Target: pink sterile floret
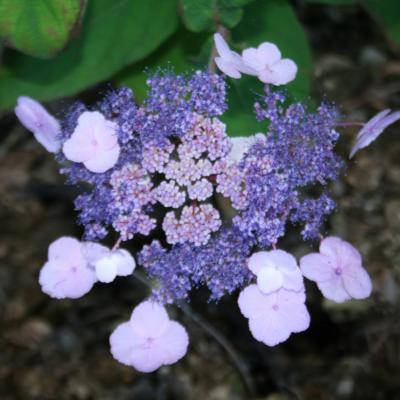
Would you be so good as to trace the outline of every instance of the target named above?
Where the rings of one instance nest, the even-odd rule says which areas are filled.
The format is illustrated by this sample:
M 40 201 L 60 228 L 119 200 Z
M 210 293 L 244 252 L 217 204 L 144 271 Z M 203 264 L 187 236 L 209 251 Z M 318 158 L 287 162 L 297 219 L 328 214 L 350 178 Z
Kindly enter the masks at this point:
M 76 162 L 82 162 L 87 169 L 96 173 L 101 173 L 107 171 L 115 165 L 118 159 L 120 152 L 116 130 L 117 126 L 114 122 L 107 120 L 101 113 L 96 111 L 92 112 L 87 111 L 82 113 L 78 119 L 77 127 L 69 139 L 64 143 L 63 148 L 64 154 L 68 160 Z
M 180 324 L 169 319 L 168 315 L 164 307 L 157 303 L 149 301 L 144 301 L 137 306 L 133 311 L 130 320 L 119 325 L 110 336 L 111 353 L 115 359 L 124 364 L 133 367 L 141 372 L 152 372 L 164 365 L 169 365 L 175 363 L 186 354 L 189 341 L 187 333 L 184 327 Z
M 257 277 L 257 283 L 258 287 L 263 293 L 267 294 L 283 288 L 295 291 L 303 291 L 304 289 L 303 278 L 295 258 L 290 254 L 282 250 L 274 250 L 270 251 L 262 251 L 252 254 L 248 261 L 248 267 Z
M 281 59 L 281 53 L 276 45 L 268 42 L 264 42 L 256 48 L 251 48 L 245 49 L 242 53 L 242 58 L 245 65 L 252 70 L 252 74 L 257 76 L 262 82 L 277 85 L 284 85 L 295 79 L 297 72 L 297 66 L 291 59 Z
M 238 301 L 239 307 L 242 314 L 249 319 L 249 327 L 251 332 L 255 339 L 269 346 L 274 346 L 288 339 L 291 334 L 303 331 L 309 327 L 310 317 L 307 309 L 305 305 L 305 296 L 304 291 L 296 292 L 284 289 L 281 289 L 272 293 L 266 294 L 260 291 L 257 285 L 253 284 L 245 288 L 240 294 Z
M 378 138 L 388 126 L 394 123 L 400 119 L 400 111 L 393 112 L 389 109 L 385 109 L 366 122 L 363 127 L 359 132 L 357 136 L 356 142 L 351 151 L 349 158 L 352 158 L 359 150 L 368 146 L 372 142 Z
M 107 283 L 111 282 L 118 276 L 127 276 L 133 273 L 136 266 L 135 260 L 132 256 L 127 250 L 123 249 L 117 249 L 119 250 L 110 251 L 102 257 L 97 260 L 94 265 L 97 278 L 100 282 Z
M 304 256 L 300 261 L 300 267 L 302 272 L 305 277 L 316 282 L 318 287 L 326 298 L 339 303 L 343 302 L 352 298 L 357 299 L 363 299 L 370 296 L 372 289 L 372 283 L 368 274 L 362 265 L 362 261 L 360 253 L 350 244 L 336 237 L 328 237 L 322 240 L 319 253 L 314 253 Z
M 237 79 L 241 77 L 241 72 L 245 73 L 249 73 L 248 68 L 244 64 L 241 56 L 237 53 L 231 50 L 221 34 L 217 33 L 213 35 L 216 48 L 218 55 L 215 59 L 215 62 L 219 69 L 229 77 Z
M 96 281 L 96 276 L 94 270 L 90 268 L 87 260 L 85 257 L 82 243 L 75 239 L 70 237 L 61 237 L 55 241 L 49 246 L 48 255 L 48 260 L 40 271 L 39 282 L 42 288 L 43 292 L 52 297 L 60 299 L 65 298 L 78 298 L 89 292 Z
M 33 99 L 25 96 L 22 96 L 17 99 L 17 105 L 15 108 L 15 113 L 22 125 L 33 133 L 36 139 L 47 151 L 55 153 L 61 148 L 60 136 L 60 126 L 58 121 L 50 114 L 47 111 L 40 103 Z

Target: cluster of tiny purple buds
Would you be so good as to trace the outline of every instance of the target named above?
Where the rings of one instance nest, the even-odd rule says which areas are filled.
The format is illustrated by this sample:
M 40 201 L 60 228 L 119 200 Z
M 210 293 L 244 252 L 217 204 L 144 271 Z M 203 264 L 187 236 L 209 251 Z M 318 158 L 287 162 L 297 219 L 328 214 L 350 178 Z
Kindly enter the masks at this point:
M 256 339 L 270 346 L 283 342 L 292 334 L 307 329 L 310 319 L 305 303 L 306 298 L 303 276 L 315 281 L 324 296 L 335 302 L 369 297 L 372 288 L 370 279 L 363 267 L 360 253 L 350 244 L 336 237 L 327 237 L 321 241 L 319 252 L 306 255 L 299 262 L 287 252 L 277 249 L 279 240 L 293 224 L 301 224 L 303 240 L 319 240 L 322 236 L 323 222 L 334 209 L 335 203 L 329 195 L 329 183 L 336 181 L 345 164 L 333 150 L 340 135 L 336 130 L 341 118 L 334 106 L 323 103 L 312 113 L 300 102 L 290 104 L 288 95 L 275 88 L 294 79 L 298 69 L 292 60 L 282 58 L 279 50 L 272 42 L 244 50 L 241 55 L 231 50 L 220 34 L 215 39 L 218 55 L 215 60 L 220 70 L 231 78 L 238 79 L 243 74 L 253 75 L 267 85 L 255 104 L 255 118 L 268 121 L 268 131 L 245 138 L 229 138 L 229 128 L 219 118 L 227 109 L 225 77 L 217 74 L 199 71 L 191 75 L 177 75 L 170 71 L 159 71 L 148 79 L 148 98 L 140 105 L 135 101 L 132 91 L 127 88 L 110 91 L 101 102 L 90 108 L 77 102 L 66 112 L 62 121 L 58 121 L 33 99 L 21 97 L 15 111 L 21 122 L 34 133 L 36 138 L 62 165 L 61 172 L 67 176 L 67 183 L 84 189 L 75 201 L 79 222 L 85 229 L 83 242 L 64 236 L 50 245 L 47 262 L 40 273 L 40 283 L 44 292 L 55 298 L 77 298 L 87 293 L 96 282 L 109 283 L 117 277 L 131 275 L 136 267 L 135 259 L 119 245 L 140 235 L 153 239 L 137 253 L 137 261 L 152 281 L 158 281 L 149 300 L 141 303 L 135 308 L 129 321 L 119 325 L 110 337 L 111 351 L 116 359 L 143 372 L 150 372 L 177 361 L 185 355 L 188 345 L 187 332 L 180 324 L 168 318 L 164 305 L 188 299 L 193 288 L 205 285 L 210 291 L 210 300 L 216 301 L 240 288 L 239 309 L 249 321 L 249 328 Z M 400 114 L 385 111 L 364 125 L 352 154 L 371 142 L 390 124 L 400 118 Z M 108 235 L 112 229 L 118 233 L 118 239 L 112 250 L 97 242 Z

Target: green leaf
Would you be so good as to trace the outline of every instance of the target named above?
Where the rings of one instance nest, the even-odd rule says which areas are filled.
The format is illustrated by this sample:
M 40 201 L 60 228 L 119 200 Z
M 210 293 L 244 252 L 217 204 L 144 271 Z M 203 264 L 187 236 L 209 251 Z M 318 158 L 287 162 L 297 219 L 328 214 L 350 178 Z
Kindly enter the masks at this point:
M 233 41 L 238 44 L 240 48 L 255 47 L 266 41 L 276 43 L 280 49 L 284 58 L 290 58 L 294 60 L 299 68 L 296 79 L 285 87 L 294 98 L 301 100 L 307 98 L 309 95 L 312 66 L 310 48 L 304 31 L 288 1 L 282 0 L 257 0 L 245 8 L 244 16 L 241 22 L 232 32 Z M 228 125 L 228 133 L 232 136 L 250 135 L 265 130 L 266 124 L 257 122 L 254 115 L 253 106 L 258 94 L 263 94 L 263 84 L 254 77 L 245 77 L 238 80 L 230 80 L 231 87 L 229 94 L 229 110 L 222 118 Z
M 181 0 L 182 6 L 183 15 L 183 19 L 185 24 L 188 29 L 194 32 L 199 32 L 207 30 L 212 30 L 214 25 L 213 18 L 215 12 L 213 7 L 214 3 L 214 0 Z
M 188 29 L 194 32 L 211 31 L 217 31 L 219 26 L 222 25 L 228 28 L 232 28 L 238 24 L 242 18 L 243 12 L 242 7 L 255 0 L 181 0 L 183 15 L 183 19 L 185 24 Z
M 368 0 L 363 3 L 375 18 L 378 22 L 382 24 L 386 32 L 391 39 L 400 44 L 400 9 L 398 0 Z
M 143 1 L 121 0 L 94 0 L 89 2 L 83 24 L 83 28 L 79 38 L 71 42 L 67 49 L 52 60 L 40 60 L 14 52 L 5 56 L 5 64 L 0 71 L 0 107 L 9 107 L 13 105 L 17 97 L 22 94 L 34 97 L 40 100 L 47 100 L 72 95 L 96 83 L 107 79 L 127 65 L 142 59 L 151 53 L 168 37 L 177 29 L 177 16 L 175 0 L 149 0 Z
M 84 1 L 80 0 L 0 0 L 0 37 L 4 39 L 9 45 L 23 52 L 36 57 L 45 58 L 51 57 L 65 46 L 69 39 L 72 31 L 78 20 L 84 7 Z
M 354 5 L 358 3 L 360 1 L 356 0 L 306 0 L 307 3 L 317 3 L 331 5 L 335 6 L 350 5 Z

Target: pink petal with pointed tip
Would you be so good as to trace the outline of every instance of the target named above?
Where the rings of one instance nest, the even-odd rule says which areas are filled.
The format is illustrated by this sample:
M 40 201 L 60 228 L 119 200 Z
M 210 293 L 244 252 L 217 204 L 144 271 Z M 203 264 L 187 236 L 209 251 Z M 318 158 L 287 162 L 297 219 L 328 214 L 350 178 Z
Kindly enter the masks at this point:
M 358 138 L 367 132 L 371 129 L 373 129 L 378 122 L 379 122 L 391 112 L 391 109 L 385 109 L 377 114 L 372 118 L 364 124 L 363 128 L 358 132 L 357 137 Z
M 217 51 L 220 57 L 224 58 L 225 59 L 229 59 L 231 54 L 231 51 L 227 43 L 224 39 L 222 35 L 219 33 L 215 33 L 214 36 L 214 40 Z
M 60 149 L 61 145 L 60 139 L 59 137 L 61 129 L 58 120 L 53 117 L 40 103 L 33 99 L 25 96 L 22 96 L 17 99 L 17 105 L 14 110 L 16 115 L 23 126 L 32 132 L 39 143 L 49 152 L 55 153 Z

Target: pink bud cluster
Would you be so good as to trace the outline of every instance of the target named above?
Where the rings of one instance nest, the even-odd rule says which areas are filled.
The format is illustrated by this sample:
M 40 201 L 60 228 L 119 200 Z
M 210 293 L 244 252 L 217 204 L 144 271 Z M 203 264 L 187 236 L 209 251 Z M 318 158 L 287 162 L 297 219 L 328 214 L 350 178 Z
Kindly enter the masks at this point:
M 210 204 L 203 204 L 199 205 L 192 205 L 183 207 L 180 218 L 179 220 L 173 211 L 167 213 L 163 222 L 163 229 L 165 232 L 167 237 L 167 241 L 172 244 L 191 242 L 197 246 L 206 244 L 210 238 L 211 233 L 216 231 L 220 228 L 221 224 L 220 216 L 217 210 Z
M 155 199 L 152 182 L 147 172 L 137 164 L 127 164 L 121 169 L 113 173 L 111 177 L 110 184 L 112 187 L 112 195 L 114 198 L 114 205 L 118 212 L 118 217 L 114 220 L 113 225 L 114 229 L 119 232 L 123 240 L 130 240 L 134 235 L 134 233 L 140 233 L 147 236 L 156 224 L 156 220 L 148 216 L 145 211 L 145 207 L 154 203 Z
M 242 180 L 233 176 L 238 170 L 232 169 L 229 182 L 218 189 L 217 176 L 227 170 L 228 166 L 227 159 L 232 148 L 232 143 L 225 131 L 225 124 L 216 118 L 206 118 L 200 115 L 194 115 L 194 126 L 174 145 L 170 140 L 164 147 L 146 146 L 143 152 L 143 168 L 149 173 L 158 173 L 166 178 L 152 191 L 154 199 L 165 207 L 176 209 L 176 211 L 170 211 L 166 214 L 162 224 L 168 243 L 172 244 L 189 242 L 197 245 L 206 244 L 210 237 L 211 233 L 217 231 L 221 225 L 220 215 L 212 205 L 202 203 L 212 196 L 215 188 L 223 192 L 237 204 L 243 203 L 238 193 L 243 190 Z M 184 206 L 187 200 L 191 200 L 193 204 Z

